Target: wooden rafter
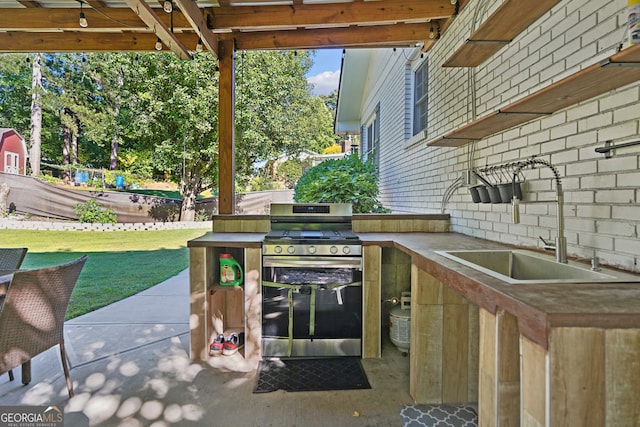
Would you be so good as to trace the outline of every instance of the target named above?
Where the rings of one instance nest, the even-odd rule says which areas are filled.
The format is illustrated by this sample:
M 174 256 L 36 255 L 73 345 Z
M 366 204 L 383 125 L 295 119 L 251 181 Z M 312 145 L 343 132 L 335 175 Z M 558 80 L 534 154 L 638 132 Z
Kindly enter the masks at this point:
M 135 32 L 123 33 L 111 33 L 67 32 L 60 33 L 48 32 L 0 32 L 0 52 L 115 52 L 148 51 L 154 52 L 154 45 L 158 37 L 152 33 L 139 33 Z M 199 37 L 194 33 L 175 34 L 176 39 L 183 45 L 195 46 Z
M 272 32 L 267 31 L 259 32 L 241 32 L 221 34 L 221 39 L 235 38 L 237 49 L 244 50 L 291 49 L 304 49 L 334 47 L 375 47 L 414 46 L 419 42 L 428 39 L 429 29 L 429 24 L 423 23 L 417 24 L 398 24 L 391 26 L 368 26 L 360 27 L 356 26 L 341 28 L 305 30 L 295 30 Z
M 150 0 L 153 8 L 143 0 L 125 0 L 131 9 L 116 7 L 102 0 L 84 0 L 84 13 L 89 23 L 88 28 L 80 28 L 78 21 L 78 5 L 70 1 L 68 8 L 43 8 L 35 1 L 21 0 L 32 7 L 2 9 L 0 16 L 0 52 L 47 51 L 51 52 L 140 50 L 153 51 L 156 36 L 181 58 L 189 58 L 189 53 L 185 46 L 194 49 L 199 37 L 205 47 L 215 55 L 219 40 L 233 38 L 240 49 L 251 49 L 409 46 L 421 41 L 427 50 L 434 41 L 429 39 L 429 31 L 419 28 L 430 20 L 444 22 L 456 11 L 449 0 L 393 0 L 311 3 L 295 0 L 288 6 L 246 6 L 224 0 L 209 2 L 214 7 L 199 7 L 195 0 L 174 0 L 173 21 L 161 8 L 161 0 Z M 154 36 L 154 42 L 145 44 L 149 38 L 141 35 L 150 33 Z
M 283 27 L 329 26 L 366 25 L 433 19 L 449 18 L 455 11 L 455 6 L 448 0 L 409 0 L 405 1 L 389 0 L 370 2 L 330 3 L 283 6 L 234 6 L 215 8 L 212 25 L 216 29 L 243 29 L 254 30 L 261 27 L 273 29 Z
M 178 39 L 175 34 L 171 31 L 144 0 L 125 0 L 128 5 L 165 45 L 166 46 L 179 57 L 183 59 L 191 59 L 191 55 L 183 44 Z
M 79 8 L 58 8 L 54 9 L 36 8 L 23 8 L 21 9 L 13 9 L 0 14 L 0 31 L 77 31 L 81 30 L 78 23 Z M 99 31 L 143 31 L 148 30 L 147 24 L 131 9 L 119 8 L 103 8 L 85 7 L 83 11 L 90 26 L 84 31 L 94 32 Z M 180 11 L 175 10 L 173 14 L 174 32 L 191 31 L 191 24 Z M 168 14 L 163 13 L 155 15 L 168 29 L 170 24 L 170 18 Z
M 218 44 L 218 37 L 208 27 L 202 11 L 193 0 L 174 0 L 199 37 L 208 50 L 217 58 Z

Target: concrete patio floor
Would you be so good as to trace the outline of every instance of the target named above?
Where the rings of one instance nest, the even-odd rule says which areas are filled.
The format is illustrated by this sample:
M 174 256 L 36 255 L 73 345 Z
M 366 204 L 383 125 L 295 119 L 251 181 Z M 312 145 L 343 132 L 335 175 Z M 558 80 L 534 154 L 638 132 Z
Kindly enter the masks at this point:
M 24 387 L 20 381 L 20 368 L 15 369 L 16 379 L 10 383 L 6 374 L 0 377 L 0 405 L 56 405 L 64 409 L 65 426 L 75 427 L 88 426 L 154 427 L 183 426 L 236 426 L 240 427 L 263 426 L 402 426 L 399 413 L 402 405 L 412 403 L 409 393 L 409 360 L 386 340 L 382 359 L 363 359 L 363 365 L 372 388 L 368 390 L 287 393 L 283 391 L 253 394 L 256 370 L 244 363 L 241 354 L 212 358 L 209 364 L 191 362 L 189 358 L 189 275 L 186 271 L 156 286 L 127 299 L 67 322 L 65 326 L 65 340 L 72 367 L 71 374 L 76 396 L 68 398 L 57 345 L 32 360 L 32 382 Z

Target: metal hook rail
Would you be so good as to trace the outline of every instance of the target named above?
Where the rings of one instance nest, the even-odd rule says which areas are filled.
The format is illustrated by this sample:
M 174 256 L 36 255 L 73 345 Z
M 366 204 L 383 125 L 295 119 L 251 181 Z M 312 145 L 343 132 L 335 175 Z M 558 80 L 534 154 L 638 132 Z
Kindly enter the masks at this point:
M 631 146 L 640 145 L 640 140 L 619 144 L 615 144 L 610 140 L 604 142 L 604 147 L 599 147 L 595 149 L 596 152 L 604 154 L 607 159 L 612 157 L 613 155 L 611 152 L 618 148 L 630 147 Z

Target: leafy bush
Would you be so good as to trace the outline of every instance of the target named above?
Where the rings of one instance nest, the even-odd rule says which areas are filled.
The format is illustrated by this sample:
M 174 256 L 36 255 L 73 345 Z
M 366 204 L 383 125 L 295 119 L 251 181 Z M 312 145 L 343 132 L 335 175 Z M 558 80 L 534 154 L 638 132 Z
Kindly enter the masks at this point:
M 93 199 L 89 199 L 84 203 L 79 203 L 74 206 L 74 213 L 79 217 L 79 221 L 83 223 L 99 223 L 103 224 L 108 223 L 112 224 L 117 222 L 117 215 L 113 209 L 103 208 Z
M 370 159 L 363 163 L 357 155 L 349 155 L 342 159 L 325 161 L 307 171 L 300 179 L 295 187 L 294 198 L 295 202 L 310 203 L 351 203 L 354 213 L 381 213 L 390 212 L 377 200 L 378 190 L 378 179 L 376 166 Z

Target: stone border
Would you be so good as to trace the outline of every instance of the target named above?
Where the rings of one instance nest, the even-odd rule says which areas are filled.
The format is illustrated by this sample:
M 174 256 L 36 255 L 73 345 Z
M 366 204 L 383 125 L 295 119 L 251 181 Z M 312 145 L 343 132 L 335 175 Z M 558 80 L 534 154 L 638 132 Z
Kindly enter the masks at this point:
M 0 220 L 0 229 L 50 230 L 57 231 L 101 231 L 105 232 L 112 231 L 137 231 L 160 230 L 189 229 L 212 229 L 211 221 L 170 222 L 129 223 L 104 224 L 90 223 L 83 223 L 68 221 L 37 221 L 17 220 L 2 218 Z

